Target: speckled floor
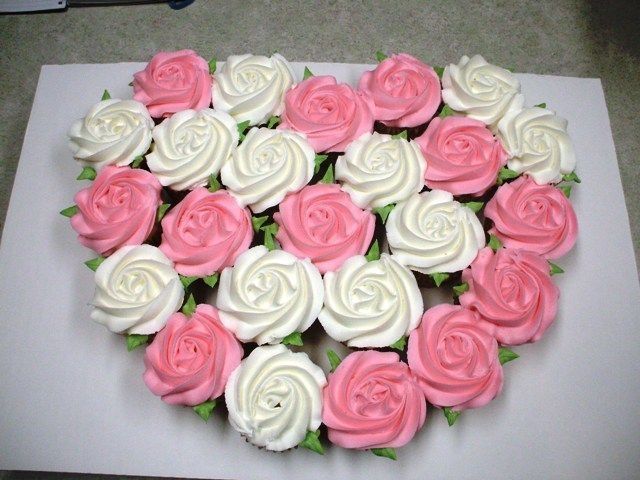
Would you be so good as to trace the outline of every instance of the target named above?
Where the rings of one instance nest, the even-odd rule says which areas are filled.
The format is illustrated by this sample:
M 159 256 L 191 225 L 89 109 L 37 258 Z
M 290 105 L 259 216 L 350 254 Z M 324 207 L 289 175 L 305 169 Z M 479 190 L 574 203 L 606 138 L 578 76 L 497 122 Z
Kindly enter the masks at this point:
M 493 63 L 511 67 L 518 72 L 602 78 L 634 240 L 636 258 L 640 258 L 640 115 L 640 34 L 635 23 L 640 13 L 639 2 L 613 1 L 541 0 L 477 2 L 458 1 L 416 2 L 371 2 L 349 1 L 304 2 L 282 1 L 266 3 L 261 2 L 197 0 L 194 4 L 178 12 L 162 4 L 145 6 L 77 8 L 61 13 L 1 16 L 0 24 L 0 219 L 3 225 L 22 142 L 41 65 L 48 64 L 146 61 L 159 49 L 193 48 L 205 57 L 214 56 L 220 59 L 235 53 L 262 53 L 278 51 L 291 61 L 313 60 L 364 63 L 374 61 L 375 50 L 407 51 L 430 63 L 441 65 L 457 59 L 463 54 L 480 53 Z M 94 478 L 119 478 L 115 477 L 0 472 L 0 480 Z

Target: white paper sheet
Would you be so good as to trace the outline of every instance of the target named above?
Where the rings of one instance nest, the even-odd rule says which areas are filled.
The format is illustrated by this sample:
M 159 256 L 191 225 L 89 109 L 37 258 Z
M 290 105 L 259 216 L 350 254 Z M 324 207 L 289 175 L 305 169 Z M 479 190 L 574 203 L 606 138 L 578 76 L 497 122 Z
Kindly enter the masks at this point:
M 84 183 L 73 180 L 79 171 L 66 145 L 66 131 L 75 119 L 82 117 L 107 87 L 113 96 L 130 97 L 130 76 L 143 64 L 43 66 L 15 182 L 0 252 L 0 468 L 214 478 L 324 479 L 433 478 L 632 478 L 640 472 L 640 381 L 639 288 L 629 228 L 605 102 L 599 80 L 526 75 L 519 75 L 529 105 L 545 102 L 568 120 L 579 160 L 578 171 L 583 181 L 571 194 L 582 230 L 575 250 L 558 262 L 568 273 L 554 277 L 562 290 L 559 318 L 540 343 L 514 348 L 522 357 L 506 366 L 504 394 L 483 409 L 465 412 L 451 429 L 438 409 L 431 410 L 425 427 L 408 446 L 398 450 L 398 462 L 330 447 L 324 458 L 304 449 L 278 454 L 262 451 L 244 442 L 219 414 L 205 424 L 189 409 L 166 405 L 148 391 L 142 381 L 142 349 L 127 354 L 123 339 L 89 320 L 88 302 L 93 294 L 92 274 L 81 262 L 94 256 L 76 242 L 75 234 L 58 210 L 73 204 L 73 195 Z M 309 64 L 315 74 L 333 74 L 340 79 L 355 82 L 366 65 Z M 295 64 L 300 76 L 304 64 Z

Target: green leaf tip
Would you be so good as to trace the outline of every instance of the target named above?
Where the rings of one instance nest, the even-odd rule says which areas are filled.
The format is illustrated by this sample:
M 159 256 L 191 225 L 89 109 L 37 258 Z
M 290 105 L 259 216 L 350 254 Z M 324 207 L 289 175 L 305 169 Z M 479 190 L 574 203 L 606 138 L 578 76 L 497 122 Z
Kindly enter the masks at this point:
M 305 80 L 313 76 L 313 74 L 307 66 L 305 66 L 303 76 L 303 80 Z
M 502 365 L 518 358 L 519 358 L 519 355 L 509 349 L 504 347 L 500 347 L 499 349 L 499 353 L 498 357 L 501 364 Z
M 446 117 L 454 115 L 456 113 L 452 108 L 445 104 L 440 114 L 439 115 L 440 118 L 446 118 Z
M 519 173 L 506 167 L 503 167 L 499 172 L 497 181 L 498 185 L 502 185 L 504 182 L 506 180 L 515 178 L 519 176 Z
M 317 154 L 315 157 L 314 162 L 315 164 L 314 168 L 314 172 L 316 175 L 319 171 L 323 162 L 327 160 L 328 156 L 329 155 L 325 155 Z
M 107 89 L 105 89 L 102 95 L 101 99 L 102 101 L 111 99 L 111 96 Z
M 315 431 L 308 431 L 306 435 L 304 440 L 298 445 L 302 447 L 306 448 L 312 451 L 321 455 L 324 455 L 324 449 L 319 439 L 320 433 L 319 429 Z
M 389 447 L 385 448 L 372 448 L 371 451 L 376 456 L 388 458 L 395 461 L 397 460 L 397 456 L 394 448 L 390 448 Z
M 59 213 L 64 216 L 70 218 L 74 216 L 79 211 L 77 205 L 73 205 L 71 206 L 66 208 L 60 211 Z
M 374 214 L 375 214 L 379 215 L 381 219 L 383 224 L 386 224 L 386 222 L 390 213 L 393 209 L 395 206 L 395 204 L 389 204 L 385 206 L 373 209 Z
M 221 188 L 221 185 L 217 178 L 213 173 L 209 178 L 209 186 L 208 188 L 209 192 L 213 193 L 217 191 Z
M 84 166 L 80 174 L 75 178 L 78 180 L 94 180 L 96 177 L 96 171 L 92 167 Z
M 195 281 L 199 278 L 195 276 L 187 276 L 179 275 L 180 280 L 185 290 Z
M 209 72 L 210 74 L 214 74 L 216 72 L 217 66 L 217 60 L 214 56 L 208 63 L 209 68 Z
M 572 173 L 566 174 L 563 175 L 563 181 L 570 182 L 581 183 L 581 180 L 575 172 L 574 170 Z
M 237 124 L 237 128 L 239 135 L 240 142 L 244 140 L 246 136 L 246 132 L 250 125 L 250 121 L 246 120 Z
M 209 400 L 199 404 L 192 407 L 196 414 L 206 422 L 207 422 L 216 406 L 216 399 L 212 400 Z
M 388 55 L 387 55 L 383 52 L 379 50 L 379 51 L 376 52 L 376 59 L 379 63 L 383 61 L 388 58 Z
M 445 68 L 443 67 L 438 66 L 434 66 L 433 68 L 439 78 L 442 79 L 443 73 L 444 75 Z
M 392 135 L 392 138 L 397 139 L 401 139 L 408 140 L 408 135 L 407 130 L 404 130 L 396 134 Z
M 207 276 L 203 278 L 204 283 L 210 287 L 210 288 L 214 288 L 217 283 L 219 279 L 219 275 L 218 273 L 214 273 L 214 274 Z
M 270 251 L 274 250 L 278 247 L 275 242 L 275 237 L 278 231 L 279 227 L 277 223 L 274 223 L 261 227 L 261 229 L 264 233 L 264 244 L 266 248 Z
M 162 203 L 158 208 L 157 213 L 157 220 L 158 222 L 162 220 L 162 219 L 165 215 L 167 211 L 170 207 L 171 205 L 166 203 Z
M 187 300 L 181 310 L 184 315 L 190 316 L 195 312 L 196 308 L 196 303 L 193 294 L 190 294 Z
M 330 372 L 334 372 L 336 369 L 340 364 L 342 360 L 340 358 L 333 350 L 327 348 L 326 352 L 331 368 Z
M 293 332 L 282 339 L 281 343 L 285 345 L 298 346 L 303 346 L 303 342 L 302 337 L 300 332 Z
M 550 267 L 550 274 L 551 276 L 564 273 L 564 270 L 559 266 L 551 262 L 548 262 Z
M 461 412 L 452 410 L 450 407 L 444 407 L 443 409 L 443 413 L 447 420 L 449 427 L 453 426 L 455 423 L 458 417 L 460 416 Z
M 541 103 L 534 106 L 538 108 L 543 108 L 543 109 L 547 107 L 546 103 L 545 102 Z
M 378 240 L 376 239 L 365 256 L 368 262 L 375 261 L 380 259 L 380 250 L 378 242 Z
M 335 178 L 334 176 L 334 172 L 333 165 L 329 165 L 329 166 L 325 174 L 320 181 L 321 183 L 330 184 L 334 183 Z
M 477 213 L 483 208 L 484 204 L 484 202 L 471 201 L 471 202 L 464 203 L 464 205 L 475 213 Z
M 149 335 L 128 334 L 130 335 L 126 335 L 126 339 L 127 351 L 131 351 L 147 343 L 149 338 Z
M 95 272 L 100 265 L 105 259 L 104 257 L 100 256 L 97 257 L 89 260 L 83 263 L 88 267 L 88 268 Z
M 572 187 L 571 185 L 562 185 L 558 187 L 563 193 L 566 196 L 564 197 L 570 198 Z
M 406 336 L 402 336 L 402 337 L 392 344 L 389 346 L 392 348 L 400 351 L 404 351 L 406 346 L 407 341 L 407 337 Z
M 267 128 L 271 129 L 275 128 L 279 124 L 281 120 L 279 116 L 278 116 L 275 115 L 270 117 L 267 124 Z
M 135 157 L 131 164 L 131 167 L 134 168 L 139 168 L 142 163 L 145 159 L 142 155 Z
M 252 222 L 253 230 L 257 233 L 258 233 L 261 227 L 269 218 L 269 217 L 270 216 L 266 215 L 261 217 L 257 217 L 253 216 L 252 218 Z
M 502 243 L 498 237 L 492 234 L 491 234 L 489 239 L 488 246 L 495 252 L 502 247 Z
M 429 275 L 433 280 L 436 286 L 439 287 L 445 281 L 449 278 L 450 274 L 446 273 L 437 272 Z
M 453 287 L 454 295 L 456 297 L 458 297 L 469 290 L 469 286 L 468 283 L 464 282 L 463 284 L 457 285 Z

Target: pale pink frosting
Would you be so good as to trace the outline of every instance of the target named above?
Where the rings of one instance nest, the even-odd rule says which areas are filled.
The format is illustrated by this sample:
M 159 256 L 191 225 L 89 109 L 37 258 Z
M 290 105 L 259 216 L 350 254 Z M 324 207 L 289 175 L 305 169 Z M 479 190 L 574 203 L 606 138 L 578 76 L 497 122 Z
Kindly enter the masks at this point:
M 285 99 L 285 108 L 279 129 L 291 130 L 303 133 L 316 152 L 343 152 L 351 142 L 366 132 L 372 132 L 374 123 L 373 110 L 373 103 L 369 96 L 355 90 L 347 84 L 338 84 L 334 76 L 314 76 L 303 81 L 286 92 Z
M 74 199 L 79 212 L 71 218 L 71 226 L 78 234 L 78 239 L 81 244 L 104 256 L 108 256 L 121 246 L 142 244 L 150 234 L 153 228 L 158 206 L 162 203 L 160 195 L 162 188 L 157 179 L 147 171 L 125 167 L 106 166 L 102 169 L 90 186 L 77 192 Z
M 556 259 L 569 252 L 575 243 L 578 233 L 577 218 L 570 202 L 561 190 L 551 185 L 539 185 L 529 177 L 523 176 L 515 181 L 500 187 L 484 209 L 485 216 L 493 221 L 494 227 L 490 229 L 489 233 L 496 235 L 506 248 L 529 250 L 540 254 L 549 259 Z
M 250 213 L 248 209 L 243 209 L 225 189 L 212 193 L 202 186 L 190 192 L 182 201 L 168 212 L 162 221 L 162 241 L 159 248 L 169 258 L 175 262 L 175 270 L 182 275 L 201 277 L 210 275 L 232 265 L 240 254 L 249 248 L 253 237 L 253 233 Z
M 507 345 L 516 345 L 539 340 L 556 317 L 559 290 L 551 280 L 549 264 L 543 257 L 535 253 L 523 250 L 500 249 L 494 254 L 492 249 L 487 247 L 481 250 L 471 266 L 462 272 L 462 280 L 468 283 L 470 289 L 459 297 L 461 305 L 477 311 L 482 319 L 496 325 L 495 336 L 500 343 Z
M 309 258 L 322 273 L 336 270 L 350 257 L 366 253 L 372 240 L 375 227 L 375 217 L 370 211 L 361 209 L 354 204 L 347 193 L 341 190 L 338 184 L 317 184 L 306 187 L 294 194 L 288 195 L 280 205 L 279 212 L 274 213 L 274 220 L 280 225 L 276 237 L 283 249 L 302 259 Z
M 166 325 L 155 337 L 152 343 L 146 348 L 144 362 L 146 369 L 143 376 L 144 381 L 149 389 L 167 403 L 193 406 L 217 397 L 223 393 L 229 376 L 234 369 L 239 366 L 243 355 L 241 344 L 235 338 L 220 322 L 217 309 L 209 305 L 200 304 L 190 318 L 181 313 L 175 313 L 169 319 Z
M 146 105 L 151 116 L 155 118 L 167 117 L 174 113 L 182 110 L 191 109 L 197 110 L 209 107 L 211 100 L 212 77 L 209 72 L 208 62 L 191 50 L 181 50 L 173 52 L 158 52 L 142 71 L 135 73 L 133 83 L 134 99 Z
M 498 343 L 494 337 L 495 327 L 489 323 L 480 321 L 478 313 L 458 305 L 440 304 L 426 311 L 419 327 L 410 334 L 407 355 L 409 366 L 418 379 L 421 387 L 428 401 L 436 406 L 449 407 L 456 411 L 484 406 L 500 393 L 503 383 L 503 371 L 498 356 Z
M 455 195 L 471 194 L 476 196 L 481 195 L 496 183 L 499 170 L 507 163 L 508 154 L 484 123 L 468 117 L 450 116 L 443 118 L 434 118 L 423 135 L 416 139 L 427 162 L 425 177 L 425 184 L 431 189 L 439 189 L 448 191 Z
M 359 89 L 371 96 L 375 105 L 374 110 L 374 117 L 389 126 L 396 127 L 412 127 L 424 124 L 433 117 L 441 102 L 441 87 L 439 79 L 435 71 L 432 67 L 405 53 L 390 56 L 384 60 L 372 71 L 365 71 L 359 81 Z
M 343 360 L 334 372 L 328 375 L 328 384 L 323 391 L 323 422 L 328 428 L 328 437 L 331 442 L 345 448 L 370 449 L 368 448 L 400 447 L 408 443 L 425 422 L 427 409 L 425 399 L 415 378 L 405 363 L 401 362 L 397 353 L 368 350 L 351 353 Z

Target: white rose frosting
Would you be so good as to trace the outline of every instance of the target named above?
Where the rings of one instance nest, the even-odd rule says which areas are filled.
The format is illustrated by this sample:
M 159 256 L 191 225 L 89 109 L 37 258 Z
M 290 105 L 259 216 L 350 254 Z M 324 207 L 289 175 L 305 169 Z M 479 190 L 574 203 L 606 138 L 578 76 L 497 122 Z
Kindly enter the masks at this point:
M 451 64 L 445 68 L 442 79 L 442 95 L 444 102 L 456 111 L 463 112 L 468 116 L 481 121 L 488 125 L 495 125 L 509 109 L 522 107 L 524 97 L 520 93 L 520 84 L 515 75 L 503 68 L 490 64 L 480 55 L 476 55 L 471 58 L 463 56 L 458 64 Z
M 294 74 L 292 68 L 286 59 L 279 54 L 275 53 L 270 57 L 247 54 L 228 57 L 220 71 L 215 73 L 212 89 L 212 102 L 215 109 L 227 112 L 239 123 L 249 120 L 251 126 L 264 123 L 273 115 L 280 115 L 284 108 L 284 95 L 294 82 Z
M 379 260 L 368 262 L 364 256 L 355 256 L 346 261 L 338 272 L 327 272 L 324 277 L 325 293 L 324 308 L 318 317 L 329 336 L 340 342 L 346 341 L 349 347 L 382 347 L 390 345 L 417 327 L 423 314 L 423 302 L 420 290 L 413 274 L 409 269 L 399 264 L 390 255 L 382 254 Z
M 562 181 L 562 174 L 567 174 L 573 171 L 576 165 L 576 158 L 572 142 L 567 133 L 567 120 L 556 115 L 553 111 L 538 107 L 533 107 L 515 111 L 508 111 L 498 124 L 498 135 L 506 149 L 512 157 L 508 162 L 508 168 L 519 173 L 525 173 L 532 177 L 537 184 L 556 183 Z
M 269 251 L 263 246 L 255 246 L 238 257 L 234 266 L 225 268 L 221 274 L 217 297 L 217 306 L 222 323 L 240 340 L 244 342 L 268 343 L 275 344 L 291 333 L 305 331 L 315 320 L 322 307 L 324 290 L 321 276 L 318 270 L 308 259 L 300 260 L 293 255 L 282 250 Z
M 308 431 L 314 431 L 321 425 L 322 403 L 322 389 L 327 383 L 323 372 L 317 365 L 313 364 L 305 353 L 295 353 L 280 345 L 258 347 L 230 374 L 225 391 L 225 398 L 231 425 L 255 445 L 264 447 L 268 450 L 280 451 L 295 447 L 304 439 Z
M 146 245 L 122 247 L 102 262 L 97 269 L 95 275 L 96 288 L 92 303 L 94 309 L 90 315 L 93 320 L 104 325 L 110 330 L 117 333 L 140 334 L 152 334 L 163 328 L 169 317 L 181 307 L 184 296 L 184 291 L 177 273 L 173 268 L 173 264 L 158 248 Z
M 354 203 L 362 208 L 377 208 L 406 199 L 411 195 L 419 192 L 424 185 L 424 176 L 427 165 L 419 147 L 415 142 L 378 133 L 366 133 L 347 147 L 345 154 L 337 159 L 335 172 L 337 180 L 342 181 L 342 189 L 349 193 Z
M 460 271 L 469 266 L 476 256 L 478 251 L 485 246 L 485 236 L 482 225 L 472 210 L 454 200 L 451 193 L 440 190 L 434 190 L 415 195 L 397 205 L 391 212 L 385 225 L 389 245 L 395 260 L 413 270 L 426 274 L 452 272 Z
M 151 131 L 154 124 L 146 108 L 142 103 L 132 100 L 109 99 L 101 101 L 92 107 L 84 118 L 75 122 L 68 132 L 69 142 L 74 158 L 84 166 L 90 166 L 97 170 L 108 165 L 124 166 L 129 164 L 138 156 L 147 152 L 152 140 Z
M 298 191 L 310 181 L 313 175 L 315 152 L 302 134 L 287 131 L 264 128 L 254 128 L 249 131 L 241 145 L 235 150 L 230 161 L 223 166 L 221 172 L 222 182 L 243 207 L 249 205 L 252 211 L 258 213 L 280 203 L 288 193 Z
M 227 114 L 209 109 L 197 110 L 183 110 L 164 120 L 153 129 L 154 149 L 146 158 L 149 168 L 155 175 L 163 186 L 168 186 L 175 190 L 189 190 L 206 185 L 211 174 L 217 174 L 222 166 L 231 156 L 239 140 L 239 134 L 235 120 Z

